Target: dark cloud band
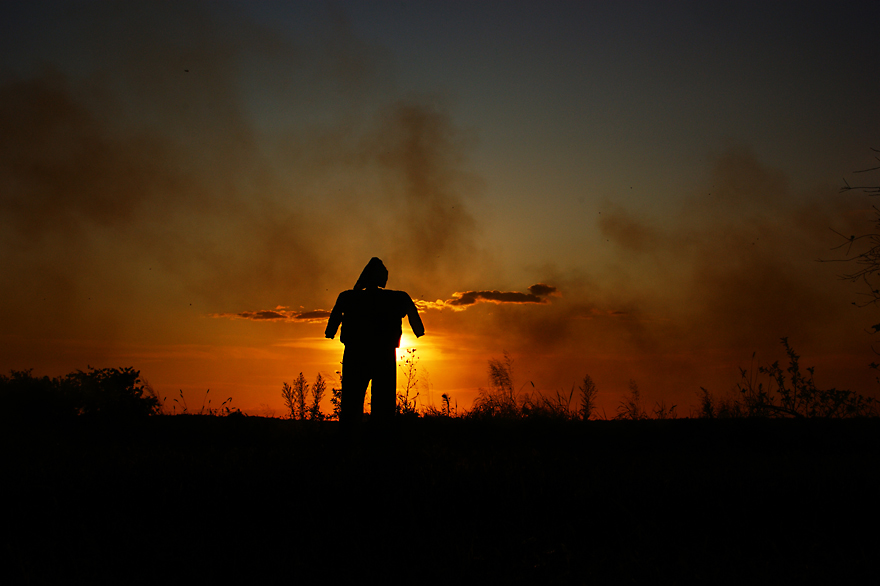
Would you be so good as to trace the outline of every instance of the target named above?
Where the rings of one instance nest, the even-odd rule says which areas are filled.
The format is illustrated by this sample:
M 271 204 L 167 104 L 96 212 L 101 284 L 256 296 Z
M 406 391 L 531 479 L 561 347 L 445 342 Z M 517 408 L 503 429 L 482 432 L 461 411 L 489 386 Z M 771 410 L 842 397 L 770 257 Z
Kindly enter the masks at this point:
M 236 313 L 225 313 L 211 314 L 211 317 L 234 319 L 243 319 L 257 321 L 284 321 L 305 322 L 312 323 L 325 321 L 330 316 L 330 311 L 320 309 L 300 312 L 290 311 L 283 307 L 278 307 L 273 310 L 247 311 Z
M 549 303 L 548 297 L 552 295 L 559 295 L 556 287 L 540 283 L 528 287 L 528 293 L 514 291 L 478 290 L 454 293 L 452 299 L 444 301 L 416 303 L 422 309 L 440 309 L 444 307 L 451 307 L 458 310 L 462 310 L 473 305 L 484 302 L 499 304 L 544 304 Z
M 438 309 L 449 307 L 460 311 L 478 303 L 487 302 L 498 304 L 544 304 L 549 303 L 548 296 L 559 295 L 557 287 L 541 283 L 529 286 L 528 293 L 512 291 L 480 290 L 454 293 L 453 298 L 446 301 L 427 302 L 419 300 L 415 302 L 419 310 Z M 272 310 L 246 311 L 235 313 L 227 313 L 211 314 L 211 317 L 234 319 L 243 319 L 257 321 L 289 321 L 313 323 L 326 321 L 330 315 L 330 311 L 320 309 L 300 312 L 290 311 L 284 306 L 279 306 Z

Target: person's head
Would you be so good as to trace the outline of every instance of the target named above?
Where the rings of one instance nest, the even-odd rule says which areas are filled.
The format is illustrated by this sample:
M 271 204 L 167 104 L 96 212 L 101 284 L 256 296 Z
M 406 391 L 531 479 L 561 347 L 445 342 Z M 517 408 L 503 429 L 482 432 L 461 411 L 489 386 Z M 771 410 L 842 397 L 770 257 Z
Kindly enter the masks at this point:
M 355 290 L 365 289 L 369 287 L 379 287 L 384 288 L 387 283 L 388 272 L 382 261 L 376 257 L 372 257 L 363 270 L 354 287 Z

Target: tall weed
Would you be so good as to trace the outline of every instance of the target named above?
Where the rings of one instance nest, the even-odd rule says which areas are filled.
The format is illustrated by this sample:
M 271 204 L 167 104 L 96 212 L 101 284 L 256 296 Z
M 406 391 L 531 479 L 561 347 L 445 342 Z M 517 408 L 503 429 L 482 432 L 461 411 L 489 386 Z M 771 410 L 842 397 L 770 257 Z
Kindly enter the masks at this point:
M 420 393 L 416 390 L 419 378 L 418 373 L 416 349 L 412 348 L 405 350 L 406 354 L 402 364 L 404 380 L 403 392 L 397 394 L 396 412 L 401 415 L 414 416 L 418 416 L 417 399 Z
M 723 400 L 717 400 L 705 389 L 701 388 L 701 405 L 699 411 L 700 417 L 783 417 L 806 418 L 834 418 L 878 416 L 878 402 L 874 399 L 849 390 L 819 389 L 813 380 L 814 368 L 809 367 L 802 371 L 799 363 L 800 357 L 791 347 L 787 338 L 782 338 L 781 342 L 788 356 L 788 366 L 784 368 L 776 361 L 768 366 L 761 366 L 755 369 L 753 362 L 748 369 L 740 368 L 740 380 L 736 386 L 736 396 Z M 761 380 L 763 376 L 767 378 L 766 383 Z
M 579 415 L 582 420 L 588 420 L 592 418 L 596 411 L 596 403 L 598 390 L 592 378 L 588 374 L 584 376 L 581 386 L 578 387 L 580 393 L 579 395 L 581 404 L 579 411 Z
M 287 413 L 287 418 L 297 420 L 304 420 L 308 419 L 318 421 L 326 418 L 320 407 L 320 403 L 326 392 L 326 382 L 318 372 L 314 385 L 310 386 L 301 371 L 292 385 L 283 382 L 281 394 Z M 331 397 L 332 403 L 335 397 Z M 334 402 L 334 410 L 337 406 Z M 335 389 L 331 392 L 336 393 Z
M 632 378 L 629 382 L 629 393 L 620 403 L 617 409 L 617 415 L 615 419 L 637 420 L 648 419 L 648 415 L 643 406 L 642 403 L 639 389 L 635 380 Z

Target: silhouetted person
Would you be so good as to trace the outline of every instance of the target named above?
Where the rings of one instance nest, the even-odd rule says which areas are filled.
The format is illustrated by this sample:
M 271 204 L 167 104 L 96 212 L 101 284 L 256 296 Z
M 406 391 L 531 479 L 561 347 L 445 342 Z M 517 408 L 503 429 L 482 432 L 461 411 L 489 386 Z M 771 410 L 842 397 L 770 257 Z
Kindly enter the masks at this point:
M 416 337 L 424 336 L 424 327 L 412 300 L 406 292 L 384 289 L 389 273 L 380 259 L 373 257 L 363 270 L 353 289 L 340 293 L 329 318 L 325 333 L 326 338 L 333 339 L 338 328 L 342 325 L 341 340 L 345 347 L 343 358 L 340 423 L 344 432 L 351 431 L 363 418 L 363 407 L 367 386 L 372 381 L 371 418 L 378 422 L 388 422 L 396 411 L 396 350 L 399 346 L 402 333 L 401 323 L 404 316 L 408 316 L 410 325 Z

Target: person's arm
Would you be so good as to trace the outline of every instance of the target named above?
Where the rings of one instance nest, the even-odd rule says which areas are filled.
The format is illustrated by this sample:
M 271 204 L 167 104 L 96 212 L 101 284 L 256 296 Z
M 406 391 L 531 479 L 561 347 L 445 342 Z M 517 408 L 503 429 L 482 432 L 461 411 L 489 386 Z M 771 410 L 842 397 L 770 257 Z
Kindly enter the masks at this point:
M 345 292 L 339 293 L 339 295 L 330 315 L 325 331 L 325 337 L 330 339 L 334 338 L 341 322 L 343 317 L 343 297 Z
M 423 336 L 425 332 L 424 326 L 414 303 L 410 297 L 406 294 L 407 308 L 407 315 L 409 323 L 414 333 L 417 338 Z

